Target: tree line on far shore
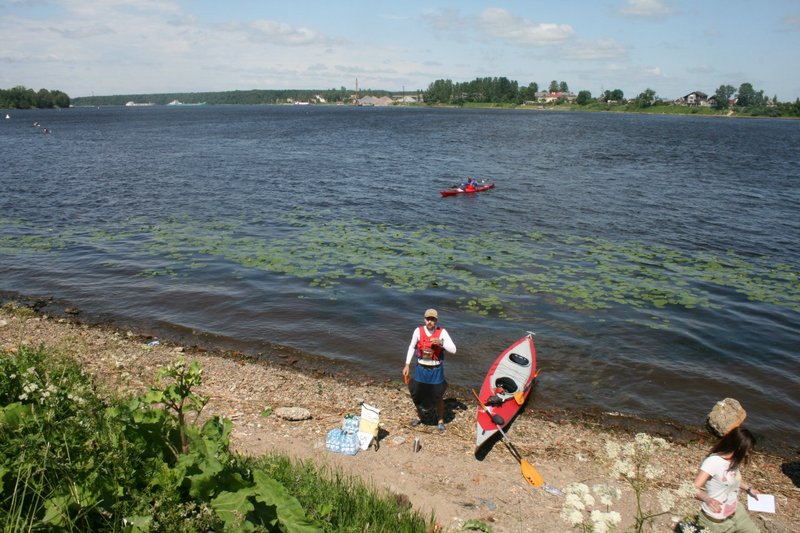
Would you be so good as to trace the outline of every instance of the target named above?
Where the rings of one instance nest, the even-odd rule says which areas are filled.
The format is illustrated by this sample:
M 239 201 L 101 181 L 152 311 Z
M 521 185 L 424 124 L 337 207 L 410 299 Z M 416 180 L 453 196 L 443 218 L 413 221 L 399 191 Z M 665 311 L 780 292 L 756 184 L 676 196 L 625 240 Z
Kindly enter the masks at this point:
M 674 106 L 672 102 L 658 97 L 655 91 L 649 88 L 633 98 L 626 99 L 622 89 L 605 90 L 595 98 L 588 89 L 571 94 L 567 82 L 552 80 L 546 90 L 541 91 L 536 81 L 522 87 L 517 81 L 502 77 L 485 77 L 459 83 L 443 79 L 433 81 L 425 91 L 409 91 L 406 96 L 413 95 L 420 104 L 430 105 L 479 106 L 496 106 L 545 105 L 555 107 L 564 106 L 589 110 L 649 111 L 665 111 L 671 106 L 673 112 L 680 112 L 685 106 Z M 72 99 L 62 91 L 41 89 L 37 92 L 22 85 L 6 90 L 0 89 L 0 108 L 28 109 L 79 106 L 96 106 L 123 105 L 130 101 L 163 105 L 175 100 L 185 103 L 230 104 L 274 104 L 292 102 L 354 103 L 354 98 L 361 96 L 399 96 L 391 91 L 367 89 L 355 93 L 344 87 L 321 90 L 256 90 L 186 93 L 138 94 L 80 97 Z M 788 117 L 800 117 L 800 97 L 793 102 L 779 102 L 776 97 L 766 97 L 763 90 L 757 90 L 749 83 L 743 83 L 737 88 L 731 85 L 721 85 L 709 100 L 713 103 L 703 109 L 717 113 L 729 110 L 753 116 Z M 690 107 L 688 112 L 700 112 L 699 106 Z
M 213 92 L 141 94 L 134 94 L 103 96 L 77 97 L 73 99 L 73 106 L 98 106 L 123 105 L 131 101 L 138 103 L 148 103 L 156 105 L 164 105 L 175 100 L 185 104 L 200 103 L 205 103 L 209 105 L 245 105 L 284 104 L 288 102 L 315 102 L 338 103 L 351 103 L 354 92 L 343 87 L 323 90 L 291 89 L 279 90 L 244 90 Z M 390 91 L 367 89 L 362 92 L 361 96 L 368 95 L 379 97 L 392 95 Z
M 71 102 L 69 96 L 64 92 L 57 90 L 40 89 L 38 92 L 23 86 L 17 86 L 6 90 L 0 89 L 0 108 L 6 109 L 61 108 L 70 107 Z
M 457 83 L 442 79 L 434 81 L 423 94 L 425 103 L 443 105 L 495 104 L 508 105 L 540 104 L 547 98 L 547 103 L 556 105 L 568 103 L 586 107 L 593 106 L 621 106 L 626 110 L 642 110 L 657 106 L 672 106 L 673 102 L 664 100 L 658 97 L 655 91 L 649 88 L 632 99 L 626 99 L 621 89 L 606 90 L 594 98 L 589 90 L 581 90 L 575 95 L 571 93 L 566 82 L 553 80 L 546 91 L 539 91 L 538 83 L 534 82 L 522 87 L 517 82 L 503 77 L 493 78 L 477 78 L 469 82 Z M 770 98 L 765 95 L 763 90 L 757 91 L 751 83 L 741 83 L 738 89 L 730 85 L 722 85 L 716 90 L 710 107 L 718 111 L 733 109 L 755 116 L 800 116 L 800 97 L 793 102 L 779 102 L 776 97 Z

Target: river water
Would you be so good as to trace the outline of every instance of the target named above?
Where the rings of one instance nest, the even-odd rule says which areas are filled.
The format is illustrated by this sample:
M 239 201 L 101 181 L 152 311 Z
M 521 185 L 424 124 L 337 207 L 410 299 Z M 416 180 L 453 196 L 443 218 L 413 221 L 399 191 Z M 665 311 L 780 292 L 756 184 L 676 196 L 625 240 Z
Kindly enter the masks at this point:
M 599 410 L 700 426 L 716 400 L 736 397 L 748 412 L 748 426 L 771 445 L 794 444 L 800 435 L 800 280 L 800 157 L 800 121 L 533 111 L 290 106 L 152 107 L 13 111 L 0 125 L 0 292 L 50 298 L 81 308 L 84 315 L 157 332 L 229 344 L 254 355 L 282 345 L 382 379 L 399 377 L 410 335 L 426 308 L 434 307 L 459 348 L 446 367 L 449 382 L 467 387 L 478 386 L 495 355 L 528 331 L 535 331 L 540 374 L 533 407 Z M 497 183 L 489 192 L 441 198 L 438 192 L 470 176 Z

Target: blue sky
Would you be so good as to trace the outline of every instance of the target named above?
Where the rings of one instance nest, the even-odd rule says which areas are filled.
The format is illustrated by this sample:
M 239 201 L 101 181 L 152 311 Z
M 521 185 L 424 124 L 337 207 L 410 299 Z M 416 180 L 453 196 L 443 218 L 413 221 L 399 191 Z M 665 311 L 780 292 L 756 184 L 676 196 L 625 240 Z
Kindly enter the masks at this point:
M 800 0 L 741 1 L 626 0 L 428 1 L 405 0 L 396 2 L 225 0 L 0 0 L 0 89 L 18 86 L 64 90 L 70 96 L 263 89 L 309 89 L 358 88 L 416 91 L 441 78 L 460 82 L 482 77 L 504 76 L 523 85 L 535 82 L 545 89 L 552 80 L 567 82 L 571 91 L 588 90 L 595 96 L 603 90 L 621 89 L 630 98 L 649 88 L 667 100 L 698 90 L 711 94 L 722 84 L 738 87 L 745 82 L 784 102 L 800 98 Z

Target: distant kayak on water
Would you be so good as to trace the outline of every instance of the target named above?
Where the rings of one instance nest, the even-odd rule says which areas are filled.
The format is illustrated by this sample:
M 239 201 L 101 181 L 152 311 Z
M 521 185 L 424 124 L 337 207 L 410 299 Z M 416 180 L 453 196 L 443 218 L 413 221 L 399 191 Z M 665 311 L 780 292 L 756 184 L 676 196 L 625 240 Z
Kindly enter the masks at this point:
M 495 187 L 495 183 L 490 183 L 488 184 L 482 184 L 476 187 L 472 188 L 455 188 L 443 191 L 439 191 L 442 197 L 452 196 L 460 194 L 469 194 L 477 192 L 483 192 Z

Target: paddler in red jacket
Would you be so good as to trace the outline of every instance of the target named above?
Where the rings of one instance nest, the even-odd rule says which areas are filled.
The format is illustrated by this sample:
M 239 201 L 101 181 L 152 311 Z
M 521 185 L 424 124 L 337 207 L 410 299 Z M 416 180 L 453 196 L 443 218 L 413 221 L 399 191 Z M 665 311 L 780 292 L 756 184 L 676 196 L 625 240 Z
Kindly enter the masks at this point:
M 462 184 L 460 188 L 465 191 L 470 192 L 471 192 L 475 191 L 478 185 L 476 180 L 471 176 L 469 176 L 467 180 L 464 184 Z
M 415 328 L 408 349 L 403 374 L 407 381 L 412 360 L 416 360 L 416 364 L 413 377 L 409 382 L 409 389 L 418 415 L 410 424 L 413 428 L 420 423 L 422 416 L 422 408 L 435 404 L 438 420 L 437 428 L 441 432 L 445 431 L 444 418 L 444 402 L 443 398 L 448 386 L 444 376 L 444 370 L 443 365 L 445 352 L 456 354 L 456 347 L 446 330 L 437 326 L 438 320 L 438 312 L 434 309 L 428 309 L 424 314 L 425 325 Z

